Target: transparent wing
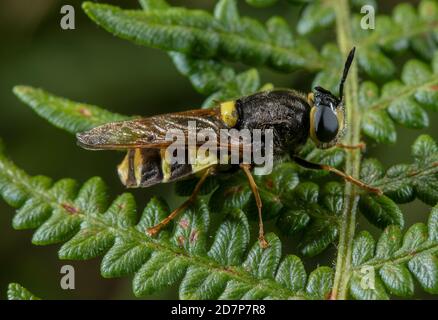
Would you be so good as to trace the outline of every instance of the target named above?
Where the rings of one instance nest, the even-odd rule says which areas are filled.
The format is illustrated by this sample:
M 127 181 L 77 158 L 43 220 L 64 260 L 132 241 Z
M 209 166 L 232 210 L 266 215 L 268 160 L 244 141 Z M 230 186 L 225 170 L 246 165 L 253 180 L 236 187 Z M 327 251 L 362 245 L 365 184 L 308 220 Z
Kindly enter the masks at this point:
M 179 129 L 187 138 L 190 126 L 192 128 L 195 123 L 196 133 L 203 129 L 211 129 L 219 136 L 219 130 L 226 127 L 220 117 L 219 109 L 215 108 L 213 109 L 202 109 L 183 112 L 160 115 L 147 118 L 142 118 L 118 122 L 109 123 L 99 126 L 88 131 L 77 134 L 78 144 L 82 147 L 88 149 L 95 150 L 110 149 L 108 150 L 139 148 L 165 148 L 170 145 L 173 141 L 166 140 L 166 135 L 170 130 Z

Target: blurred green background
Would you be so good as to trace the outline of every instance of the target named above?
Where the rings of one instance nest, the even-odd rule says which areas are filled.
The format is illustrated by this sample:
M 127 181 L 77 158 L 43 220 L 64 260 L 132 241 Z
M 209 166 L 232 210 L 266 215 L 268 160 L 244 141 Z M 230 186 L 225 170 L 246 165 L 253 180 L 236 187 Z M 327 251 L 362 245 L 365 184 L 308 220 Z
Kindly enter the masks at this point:
M 184 110 L 202 105 L 204 98 L 193 90 L 188 80 L 178 73 L 165 52 L 137 46 L 131 43 L 114 37 L 92 23 L 81 10 L 80 1 L 32 0 L 0 0 L 0 136 L 6 144 L 8 155 L 22 168 L 32 175 L 43 174 L 55 179 L 71 177 L 83 182 L 93 176 L 101 176 L 108 183 L 112 196 L 122 193 L 124 189 L 116 176 L 115 168 L 123 156 L 115 152 L 89 152 L 77 147 L 73 136 L 54 127 L 36 115 L 13 95 L 11 90 L 14 85 L 25 84 L 43 88 L 59 96 L 100 106 L 119 113 L 146 115 Z M 0 199 L 0 299 L 6 298 L 6 290 L 8 282 L 18 282 L 43 298 L 52 299 L 132 299 L 131 278 L 115 279 L 103 279 L 99 273 L 100 259 L 82 262 L 69 262 L 57 260 L 58 246 L 38 247 L 30 244 L 32 231 L 14 231 L 10 225 L 14 211 Z M 377 146 L 369 141 L 367 155 L 381 159 L 387 165 L 410 160 L 410 145 L 421 132 L 398 128 L 399 142 L 396 146 Z M 274 73 L 265 69 L 261 71 L 263 82 L 272 82 L 277 86 L 295 88 L 309 92 L 312 75 L 302 71 L 289 75 Z M 270 9 L 253 9 L 243 1 L 238 1 L 242 15 L 250 15 L 265 20 L 274 13 L 286 17 L 293 27 L 301 8 L 292 6 L 283 1 Z M 173 195 L 173 185 L 163 185 L 134 192 L 140 208 L 144 207 L 151 195 L 164 195 L 173 206 L 182 200 Z M 408 223 L 426 221 L 429 208 L 417 202 L 403 206 Z M 60 269 L 63 264 L 72 264 L 76 271 L 76 290 L 61 290 L 59 283 L 61 278 Z M 63 4 L 73 5 L 76 11 L 76 30 L 62 30 L 59 24 L 61 16 L 60 9 Z M 168 1 L 173 4 L 212 10 L 216 1 L 212 0 Z M 333 264 L 333 249 L 308 262 L 308 271 L 317 263 Z M 430 129 L 420 131 L 438 138 L 436 123 L 438 116 L 431 114 Z M 314 38 L 317 45 L 334 38 L 332 32 L 321 32 Z M 149 298 L 177 298 L 176 289 L 172 288 Z M 388 12 L 393 5 L 402 1 L 385 1 L 379 1 L 379 12 Z M 137 8 L 137 1 L 101 1 L 121 5 L 126 8 Z M 293 251 L 294 241 L 289 239 L 284 245 L 286 252 Z M 361 228 L 367 228 L 378 234 L 377 230 L 360 218 Z M 269 223 L 268 230 L 275 228 Z

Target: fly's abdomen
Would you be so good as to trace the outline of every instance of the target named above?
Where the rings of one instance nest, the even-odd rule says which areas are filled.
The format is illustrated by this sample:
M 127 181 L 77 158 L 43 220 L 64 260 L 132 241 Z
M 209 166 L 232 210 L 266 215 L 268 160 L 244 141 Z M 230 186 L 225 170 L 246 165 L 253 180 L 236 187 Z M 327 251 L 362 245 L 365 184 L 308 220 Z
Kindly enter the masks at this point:
M 122 183 L 126 186 L 134 188 L 134 187 L 149 186 L 163 182 L 163 172 L 161 166 L 161 160 L 160 151 L 157 149 L 137 149 L 129 149 L 122 163 L 118 167 L 118 173 Z
M 189 162 L 189 154 L 186 150 L 184 159 L 173 159 L 166 149 L 136 149 L 128 150 L 127 154 L 122 162 L 118 167 L 118 173 L 122 183 L 126 186 L 131 188 L 144 187 L 148 187 L 156 184 L 176 181 L 197 173 L 201 172 L 210 167 L 218 164 L 217 157 L 213 156 L 206 157 L 195 152 L 193 160 Z

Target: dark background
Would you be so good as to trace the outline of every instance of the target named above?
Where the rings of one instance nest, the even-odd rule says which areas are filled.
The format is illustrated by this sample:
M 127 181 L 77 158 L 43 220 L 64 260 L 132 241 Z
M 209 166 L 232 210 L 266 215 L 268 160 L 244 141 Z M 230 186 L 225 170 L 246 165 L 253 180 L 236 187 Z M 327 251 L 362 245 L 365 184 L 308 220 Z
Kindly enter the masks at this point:
M 115 172 L 116 165 L 120 162 L 122 155 L 112 152 L 89 152 L 77 147 L 73 136 L 52 126 L 36 115 L 13 95 L 11 90 L 14 85 L 24 84 L 43 88 L 54 94 L 74 100 L 97 105 L 124 114 L 140 114 L 145 116 L 194 108 L 202 104 L 204 98 L 193 90 L 188 80 L 177 72 L 166 52 L 138 46 L 112 36 L 92 23 L 81 10 L 80 1 L 32 0 L 0 0 L 0 135 L 7 147 L 7 153 L 18 165 L 31 175 L 42 174 L 55 178 L 72 177 L 82 182 L 93 176 L 102 176 L 109 186 L 112 197 L 124 191 Z M 39 247 L 30 244 L 32 231 L 14 231 L 10 225 L 14 210 L 0 200 L 0 298 L 5 299 L 7 283 L 18 282 L 43 298 L 52 299 L 132 299 L 131 278 L 113 279 L 103 279 L 99 273 L 100 258 L 83 262 L 69 262 L 57 260 L 58 246 Z M 368 156 L 379 157 L 386 165 L 410 161 L 410 145 L 421 132 L 398 127 L 398 144 L 394 146 L 379 146 L 368 142 Z M 261 73 L 263 82 L 272 82 L 277 86 L 295 88 L 309 92 L 312 75 L 305 72 L 299 72 L 289 75 L 279 74 L 263 69 Z M 283 15 L 293 27 L 300 9 L 280 0 L 278 5 L 268 9 L 254 9 L 239 0 L 241 14 L 257 17 L 263 20 L 274 14 Z M 153 194 L 165 195 L 173 206 L 182 200 L 174 197 L 172 184 L 134 191 L 141 209 Z M 418 202 L 402 206 L 408 223 L 426 221 L 429 209 Z M 65 291 L 60 288 L 60 269 L 63 264 L 74 264 L 76 272 L 76 290 Z M 61 15 L 59 11 L 63 4 L 72 4 L 76 11 L 76 30 L 62 30 L 59 25 Z M 193 0 L 189 1 L 168 1 L 173 4 L 212 10 L 216 1 L 208 0 Z M 332 249 L 308 263 L 308 272 L 318 263 L 333 264 L 334 249 Z M 438 117 L 431 114 L 431 124 L 429 129 L 421 131 L 438 139 L 436 122 Z M 148 298 L 177 298 L 176 287 Z M 138 8 L 137 1 L 101 1 L 121 5 L 126 8 Z M 379 1 L 379 12 L 387 12 L 397 1 Z M 328 37 L 333 37 L 333 33 L 325 32 L 315 36 L 315 44 L 326 42 Z M 377 230 L 361 218 L 362 227 L 378 234 Z

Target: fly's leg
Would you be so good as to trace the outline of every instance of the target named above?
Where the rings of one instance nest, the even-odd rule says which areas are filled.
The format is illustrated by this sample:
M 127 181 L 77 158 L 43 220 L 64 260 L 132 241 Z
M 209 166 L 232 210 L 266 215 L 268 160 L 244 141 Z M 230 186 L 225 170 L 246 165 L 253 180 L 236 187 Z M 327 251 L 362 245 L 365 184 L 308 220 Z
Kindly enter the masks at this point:
M 208 168 L 204 173 L 201 178 L 197 183 L 190 197 L 179 207 L 173 211 L 164 219 L 156 225 L 152 227 L 147 229 L 147 233 L 151 236 L 155 235 L 162 229 L 166 226 L 175 218 L 195 201 L 196 198 L 201 189 L 201 188 L 205 181 L 212 172 L 214 168 Z
M 380 196 L 384 194 L 381 189 L 370 186 L 359 180 L 333 167 L 327 165 L 314 163 L 308 161 L 304 159 L 300 158 L 296 156 L 292 156 L 292 160 L 293 160 L 298 164 L 303 167 L 308 169 L 319 170 L 323 170 L 331 172 L 341 177 L 345 180 L 350 182 L 363 189 L 376 194 Z
M 251 166 L 247 164 L 241 164 L 240 166 L 241 168 L 244 172 L 247 177 L 250 187 L 254 195 L 258 211 L 259 223 L 259 243 L 261 248 L 267 248 L 269 245 L 265 238 L 264 234 L 264 230 L 262 214 L 262 203 L 259 192 L 258 193 L 258 188 L 250 171 Z

